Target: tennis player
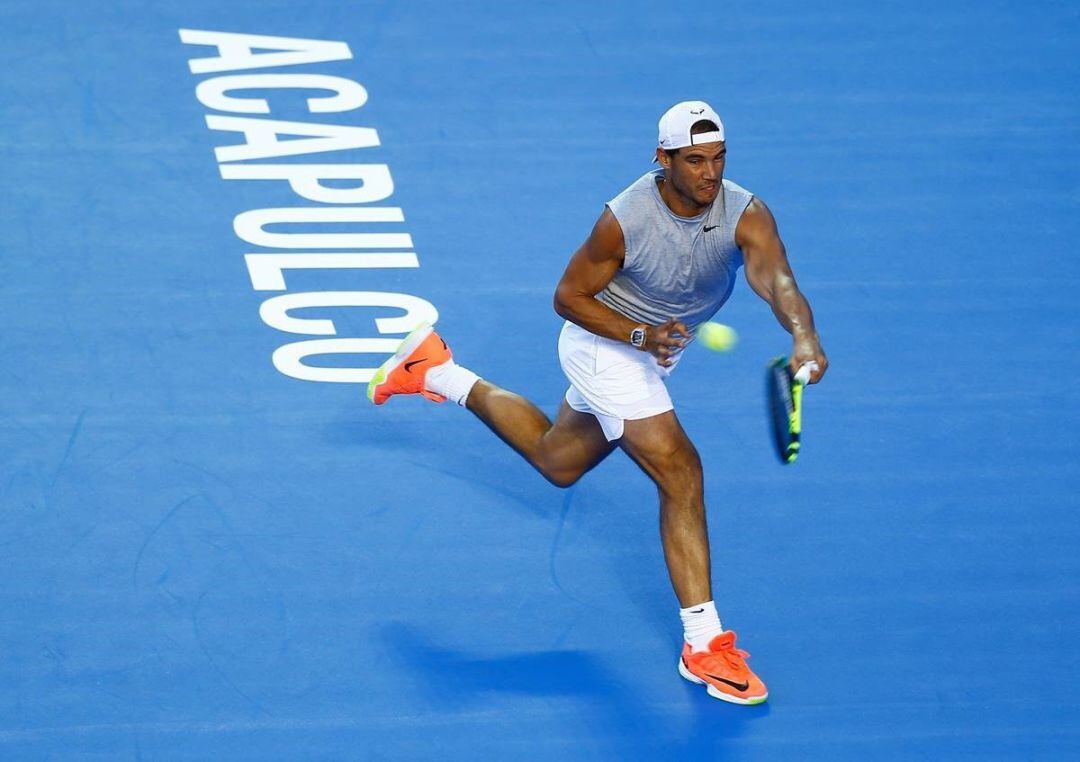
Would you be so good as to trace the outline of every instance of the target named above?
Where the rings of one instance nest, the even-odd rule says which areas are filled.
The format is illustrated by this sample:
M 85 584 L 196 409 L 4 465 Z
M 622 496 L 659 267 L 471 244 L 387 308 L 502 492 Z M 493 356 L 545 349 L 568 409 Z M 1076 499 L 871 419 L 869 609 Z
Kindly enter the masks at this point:
M 367 393 L 377 406 L 396 394 L 420 394 L 439 403 L 448 399 L 467 408 L 556 486 L 569 487 L 619 445 L 644 471 L 658 488 L 662 545 L 670 578 L 681 607 L 684 639 L 678 670 L 687 681 L 706 685 L 709 695 L 734 703 L 755 704 L 767 699 L 767 687 L 746 663 L 747 653 L 737 648 L 735 631 L 723 629 L 713 599 L 701 461 L 677 417 L 665 383 L 698 325 L 710 319 L 730 297 L 738 268 L 745 263 L 746 279 L 793 338 L 792 365 L 819 364 L 810 382 L 817 383 L 828 367 L 807 301 L 798 289 L 771 211 L 758 197 L 723 177 L 726 155 L 724 126 L 714 110 L 702 101 L 677 103 L 659 119 L 658 168 L 645 174 L 608 203 L 585 243 L 574 253 L 554 293 L 554 308 L 565 320 L 558 343 L 560 362 L 570 384 L 554 422 L 527 399 L 487 382 L 454 361 L 446 344 L 428 325 L 415 330 L 373 378 Z

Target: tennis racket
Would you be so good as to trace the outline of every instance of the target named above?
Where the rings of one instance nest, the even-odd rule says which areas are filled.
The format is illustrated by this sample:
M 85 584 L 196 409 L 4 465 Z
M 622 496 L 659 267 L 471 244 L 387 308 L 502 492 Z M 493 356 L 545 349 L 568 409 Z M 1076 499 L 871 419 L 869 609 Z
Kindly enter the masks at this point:
M 789 464 L 794 462 L 799 454 L 801 433 L 802 393 L 813 371 L 818 369 L 817 363 L 812 361 L 802 366 L 794 375 L 786 357 L 781 356 L 773 360 L 767 367 L 766 380 L 766 393 L 772 426 L 773 439 L 777 454 L 782 464 Z

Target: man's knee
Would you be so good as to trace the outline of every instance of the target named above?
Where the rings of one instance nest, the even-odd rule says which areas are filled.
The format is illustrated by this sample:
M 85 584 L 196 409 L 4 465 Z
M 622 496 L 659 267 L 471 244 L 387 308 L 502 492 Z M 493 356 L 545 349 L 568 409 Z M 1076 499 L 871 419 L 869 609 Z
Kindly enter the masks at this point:
M 578 481 L 588 469 L 579 467 L 567 467 L 563 465 L 558 465 L 546 459 L 542 459 L 538 465 L 540 473 L 550 482 L 557 487 L 564 488 L 570 487 Z
M 699 454 L 693 444 L 686 440 L 663 450 L 655 457 L 654 478 L 658 486 L 666 492 L 684 492 L 690 490 L 700 490 L 703 479 L 702 466 Z
M 561 488 L 568 488 L 577 482 L 583 475 L 584 471 L 571 471 L 561 470 L 563 471 L 543 472 L 545 477 L 554 485 Z

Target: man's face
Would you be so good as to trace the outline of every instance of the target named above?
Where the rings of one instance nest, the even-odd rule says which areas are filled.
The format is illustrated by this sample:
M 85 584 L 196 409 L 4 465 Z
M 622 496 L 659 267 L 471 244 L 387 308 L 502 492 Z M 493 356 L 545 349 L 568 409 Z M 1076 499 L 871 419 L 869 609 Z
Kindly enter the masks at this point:
M 726 144 L 722 142 L 711 142 L 679 149 L 675 156 L 669 157 L 664 154 L 661 160 L 665 170 L 666 178 L 681 195 L 691 200 L 698 206 L 706 206 L 712 203 L 718 195 L 725 165 L 726 155 Z

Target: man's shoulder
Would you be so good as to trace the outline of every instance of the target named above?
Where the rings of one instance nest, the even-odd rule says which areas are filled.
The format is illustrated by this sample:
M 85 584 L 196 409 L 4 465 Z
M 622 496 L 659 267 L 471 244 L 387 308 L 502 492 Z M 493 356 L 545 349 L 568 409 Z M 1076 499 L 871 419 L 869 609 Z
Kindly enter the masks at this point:
M 743 195 L 751 197 L 754 196 L 753 192 L 733 181 L 727 178 L 723 178 L 722 183 L 724 189 L 726 193 L 738 195 Z
M 655 203 L 656 194 L 654 189 L 658 172 L 654 170 L 646 173 L 632 183 L 606 204 L 621 224 L 625 225 L 636 218 L 648 216 Z
M 630 195 L 636 195 L 646 193 L 651 195 L 652 191 L 651 186 L 655 186 L 657 178 L 662 176 L 662 170 L 653 169 L 642 175 L 625 188 L 615 197 L 616 199 Z
M 734 226 L 741 224 L 742 220 L 746 218 L 748 210 L 753 207 L 756 196 L 750 191 L 733 181 L 726 178 L 722 179 L 723 192 L 723 201 L 722 212 L 729 225 Z

